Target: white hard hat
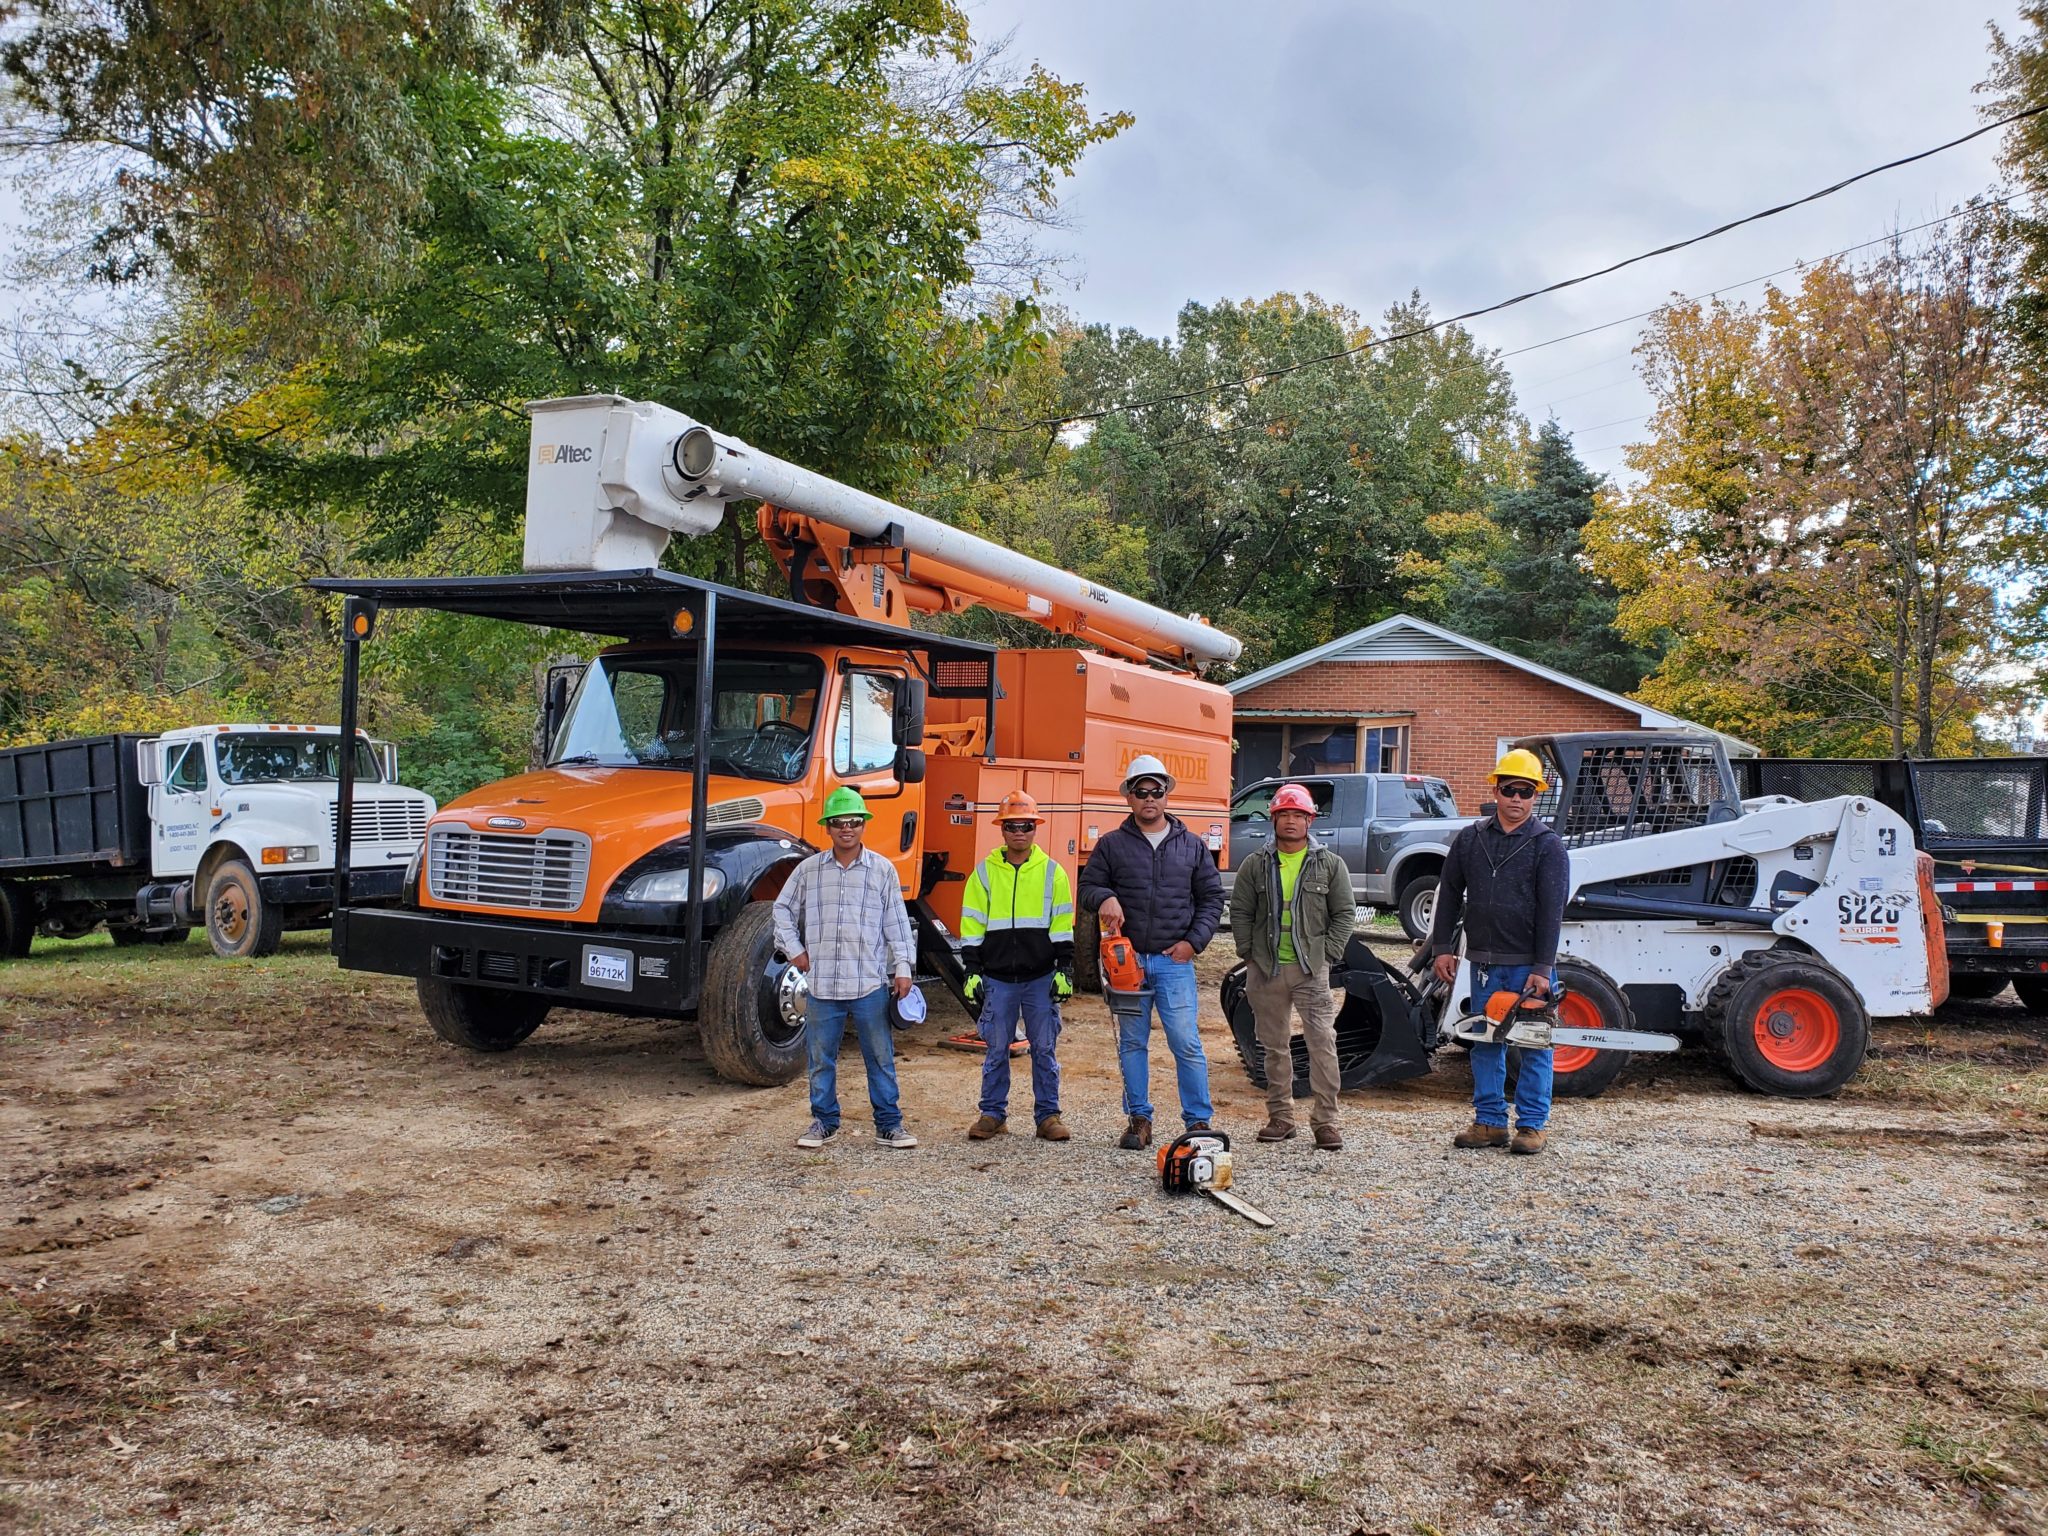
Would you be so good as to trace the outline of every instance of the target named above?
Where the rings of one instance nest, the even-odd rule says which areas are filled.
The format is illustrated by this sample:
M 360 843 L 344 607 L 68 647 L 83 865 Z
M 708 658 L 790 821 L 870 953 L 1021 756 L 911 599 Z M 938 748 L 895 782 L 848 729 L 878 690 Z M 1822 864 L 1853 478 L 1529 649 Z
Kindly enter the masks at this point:
M 1176 781 L 1159 758 L 1150 754 L 1142 754 L 1131 760 L 1119 788 L 1126 791 L 1136 779 L 1153 778 L 1161 782 L 1169 793 L 1176 787 Z
M 920 989 L 914 986 L 903 997 L 897 998 L 891 993 L 888 1003 L 892 1026 L 899 1028 L 907 1028 L 924 1022 L 928 1015 L 927 999 Z

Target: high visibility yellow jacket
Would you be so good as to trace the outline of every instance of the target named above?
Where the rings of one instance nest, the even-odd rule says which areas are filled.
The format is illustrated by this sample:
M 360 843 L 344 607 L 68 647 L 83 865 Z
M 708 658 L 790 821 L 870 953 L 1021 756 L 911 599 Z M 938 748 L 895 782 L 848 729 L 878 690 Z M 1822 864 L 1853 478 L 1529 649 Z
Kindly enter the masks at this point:
M 1074 903 L 1067 871 L 1035 845 L 1022 865 L 1013 865 L 1000 845 L 969 875 L 963 897 L 960 931 L 965 965 L 997 980 L 1019 982 L 1047 976 L 1054 968 L 1071 966 L 1073 957 Z

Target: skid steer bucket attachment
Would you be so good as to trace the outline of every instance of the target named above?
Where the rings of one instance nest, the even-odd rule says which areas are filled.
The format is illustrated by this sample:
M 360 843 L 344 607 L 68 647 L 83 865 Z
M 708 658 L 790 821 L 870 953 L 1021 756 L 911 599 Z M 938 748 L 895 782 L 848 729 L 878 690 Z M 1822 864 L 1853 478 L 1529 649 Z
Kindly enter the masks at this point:
M 1385 964 L 1359 936 L 1350 940 L 1343 971 L 1332 975 L 1332 984 L 1343 989 L 1344 999 L 1334 1025 L 1342 1089 L 1348 1090 L 1403 1081 L 1429 1073 L 1435 1028 L 1434 1011 L 1409 980 Z M 1257 1040 L 1255 1017 L 1247 995 L 1244 963 L 1227 973 L 1221 985 L 1221 1001 L 1240 1059 L 1255 1086 L 1267 1085 L 1263 1052 Z M 1297 1033 L 1292 1042 L 1293 1097 L 1310 1096 L 1306 1045 Z

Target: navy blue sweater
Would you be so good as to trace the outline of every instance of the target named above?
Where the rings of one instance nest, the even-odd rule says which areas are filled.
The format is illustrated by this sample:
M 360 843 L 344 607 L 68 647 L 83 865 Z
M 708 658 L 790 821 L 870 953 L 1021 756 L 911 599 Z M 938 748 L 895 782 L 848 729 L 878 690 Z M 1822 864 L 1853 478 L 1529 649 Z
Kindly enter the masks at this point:
M 1452 842 L 1440 878 L 1429 946 L 1429 956 L 1455 951 L 1453 935 L 1463 917 L 1467 958 L 1476 965 L 1549 967 L 1555 963 L 1569 884 L 1569 855 L 1563 841 L 1547 823 L 1532 815 L 1513 833 L 1505 832 L 1491 815 L 1464 827 Z

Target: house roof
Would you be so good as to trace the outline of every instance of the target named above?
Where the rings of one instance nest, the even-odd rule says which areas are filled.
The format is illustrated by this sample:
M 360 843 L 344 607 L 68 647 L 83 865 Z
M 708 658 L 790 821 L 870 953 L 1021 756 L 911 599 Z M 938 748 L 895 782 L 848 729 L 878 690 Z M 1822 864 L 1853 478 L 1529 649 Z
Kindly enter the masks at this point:
M 1489 659 L 1634 714 L 1645 728 L 1694 730 L 1719 737 L 1733 756 L 1756 756 L 1760 750 L 1748 742 L 1660 710 L 1421 619 L 1405 614 L 1397 614 L 1226 684 L 1235 697 L 1318 663 L 1357 663 Z

